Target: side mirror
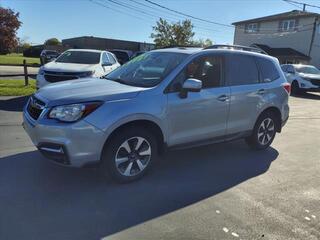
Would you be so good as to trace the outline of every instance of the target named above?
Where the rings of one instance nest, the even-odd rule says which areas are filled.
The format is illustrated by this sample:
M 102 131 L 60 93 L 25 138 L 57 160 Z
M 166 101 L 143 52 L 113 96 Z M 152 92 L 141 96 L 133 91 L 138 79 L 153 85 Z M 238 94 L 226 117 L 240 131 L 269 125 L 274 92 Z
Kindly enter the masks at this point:
M 188 94 L 188 92 L 200 92 L 202 87 L 202 81 L 195 79 L 190 78 L 185 81 L 181 89 L 179 96 L 182 98 L 186 98 Z
M 103 67 L 108 66 L 112 66 L 112 63 L 108 62 L 104 63 L 102 63 L 102 65 Z

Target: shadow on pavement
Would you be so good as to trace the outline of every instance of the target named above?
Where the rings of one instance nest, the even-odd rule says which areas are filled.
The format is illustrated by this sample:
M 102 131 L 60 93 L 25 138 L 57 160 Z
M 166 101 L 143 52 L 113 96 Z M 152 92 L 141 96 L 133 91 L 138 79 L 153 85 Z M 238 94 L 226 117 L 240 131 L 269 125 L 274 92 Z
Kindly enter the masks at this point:
M 22 97 L 17 97 L 9 98 L 5 100 L 0 100 L 0 110 L 9 111 L 22 111 L 24 106 L 26 104 L 29 97 L 30 96 L 20 96 Z
M 291 97 L 299 98 L 310 99 L 316 100 L 320 100 L 320 95 L 316 94 L 317 93 L 306 92 L 298 95 L 292 96 Z
M 278 152 L 272 148 L 259 152 L 251 150 L 241 141 L 180 151 L 170 152 L 157 163 L 149 174 L 139 181 L 130 184 L 122 185 L 103 180 L 96 169 L 82 169 L 64 168 L 50 163 L 36 151 L 13 155 L 0 159 L 0 239 L 99 239 L 141 223 L 171 212 L 213 196 L 232 187 L 267 171 L 270 165 L 278 156 Z

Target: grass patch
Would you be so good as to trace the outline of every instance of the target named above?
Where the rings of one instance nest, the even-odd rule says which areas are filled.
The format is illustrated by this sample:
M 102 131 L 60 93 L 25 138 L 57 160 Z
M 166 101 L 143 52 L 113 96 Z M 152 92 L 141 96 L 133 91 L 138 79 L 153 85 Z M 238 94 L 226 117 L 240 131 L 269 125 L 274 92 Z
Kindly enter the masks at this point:
M 28 86 L 24 86 L 25 83 L 24 80 L 14 80 L 10 79 L 8 80 L 4 80 L 0 79 L 0 96 L 21 96 L 33 94 L 36 90 L 36 81 L 34 80 L 29 79 L 29 84 Z
M 0 56 L 0 64 L 16 65 L 21 64 L 19 65 L 23 64 L 23 60 L 25 59 L 28 65 L 36 64 L 40 64 L 40 60 L 39 58 L 23 57 L 23 54 L 11 53 L 13 54 L 1 55 Z

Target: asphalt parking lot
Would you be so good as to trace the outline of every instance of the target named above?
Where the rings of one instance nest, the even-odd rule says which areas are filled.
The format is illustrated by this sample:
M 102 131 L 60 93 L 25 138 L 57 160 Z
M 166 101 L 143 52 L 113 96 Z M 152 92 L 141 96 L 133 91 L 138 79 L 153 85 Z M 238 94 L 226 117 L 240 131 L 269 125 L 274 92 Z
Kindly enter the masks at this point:
M 125 185 L 120 185 L 103 180 L 95 169 L 76 169 L 57 166 L 44 159 L 36 150 L 21 126 L 21 105 L 26 98 L 0 98 L 0 239 L 69 239 L 200 239 L 286 239 L 320 240 L 320 94 L 307 94 L 301 97 L 290 97 L 291 112 L 290 118 L 282 133 L 277 135 L 272 147 L 267 150 L 260 152 L 250 150 L 243 141 L 215 145 L 168 153 L 158 162 L 152 172 L 140 181 Z

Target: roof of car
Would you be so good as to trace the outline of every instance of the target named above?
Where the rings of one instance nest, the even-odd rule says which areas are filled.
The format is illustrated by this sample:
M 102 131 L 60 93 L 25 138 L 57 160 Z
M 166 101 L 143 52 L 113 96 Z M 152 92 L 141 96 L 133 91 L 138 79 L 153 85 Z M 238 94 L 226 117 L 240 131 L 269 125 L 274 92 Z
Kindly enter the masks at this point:
M 68 49 L 68 51 L 78 51 L 91 52 L 95 52 L 100 53 L 105 51 L 100 50 L 90 49 Z
M 166 48 L 153 50 L 152 52 L 165 52 L 182 53 L 189 54 L 189 55 L 201 52 L 218 52 L 223 54 L 230 53 L 243 54 L 272 59 L 274 59 L 276 58 L 269 55 L 268 55 L 256 52 L 242 50 L 236 49 L 227 49 L 221 48 L 215 49 L 217 48 L 209 49 L 194 47 L 176 47 L 174 48 Z

